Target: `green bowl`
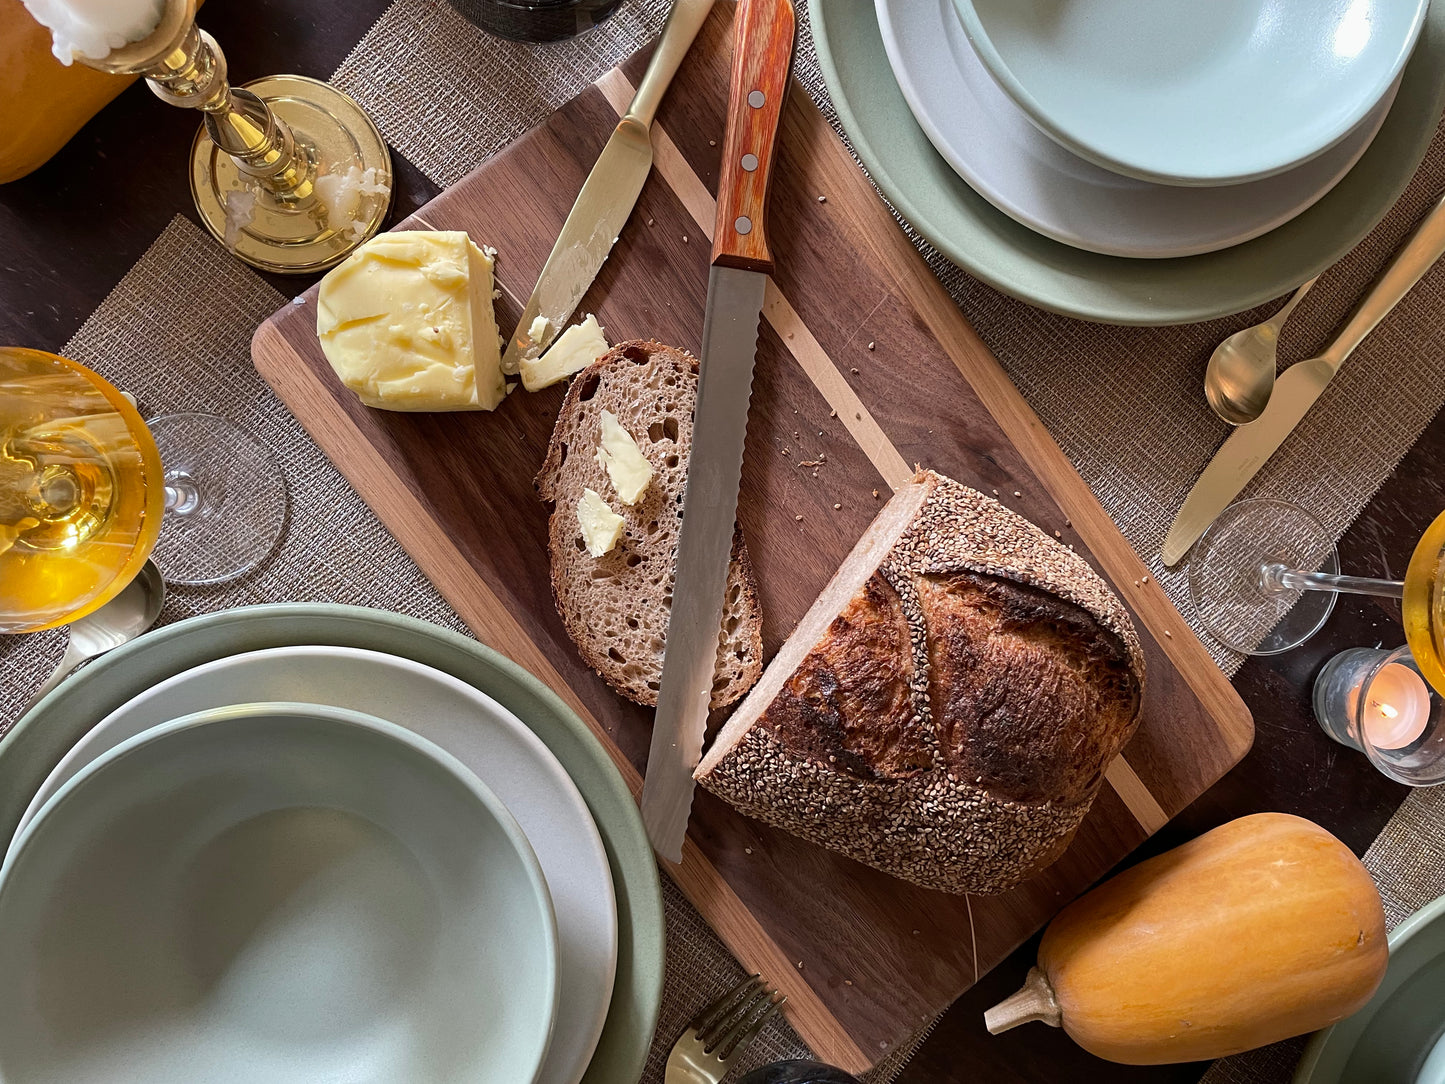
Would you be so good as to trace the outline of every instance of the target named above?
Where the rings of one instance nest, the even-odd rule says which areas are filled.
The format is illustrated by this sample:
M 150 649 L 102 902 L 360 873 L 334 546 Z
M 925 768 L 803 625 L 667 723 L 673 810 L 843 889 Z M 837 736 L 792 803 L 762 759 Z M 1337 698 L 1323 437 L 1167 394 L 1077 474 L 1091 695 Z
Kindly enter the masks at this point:
M 1169 259 L 1134 259 L 1083 251 L 1042 236 L 1001 212 L 971 188 L 943 159 L 915 120 L 893 74 L 883 44 L 873 0 L 807 0 L 810 24 L 823 76 L 839 118 L 869 176 L 900 215 L 946 257 L 986 284 L 1040 308 L 1082 319 L 1126 325 L 1166 325 L 1205 320 L 1253 308 L 1292 289 L 1346 255 L 1378 224 L 1405 191 L 1436 131 L 1445 103 L 1445 3 L 1430 4 L 1423 29 L 1384 125 L 1358 163 L 1335 188 L 1302 214 L 1256 239 L 1217 252 Z
M 1370 1001 L 1351 1017 L 1317 1034 L 1310 1042 L 1296 1070 L 1293 1084 L 1440 1084 L 1445 1081 L 1445 959 L 1445 898 L 1438 899 L 1404 920 L 1389 936 L 1390 958 L 1386 976 Z
M 238 705 L 204 711 L 156 726 L 100 756 L 62 786 L 20 835 L 0 877 L 0 974 L 6 975 L 6 1011 L 0 1015 L 0 1076 L 9 1084 L 35 1082 L 189 1084 L 202 1076 L 293 1084 L 340 1078 L 356 1082 L 522 1084 L 535 1080 L 549 1043 L 557 1004 L 556 927 L 543 875 L 524 834 L 498 798 L 454 757 L 402 727 L 347 709 L 284 703 Z

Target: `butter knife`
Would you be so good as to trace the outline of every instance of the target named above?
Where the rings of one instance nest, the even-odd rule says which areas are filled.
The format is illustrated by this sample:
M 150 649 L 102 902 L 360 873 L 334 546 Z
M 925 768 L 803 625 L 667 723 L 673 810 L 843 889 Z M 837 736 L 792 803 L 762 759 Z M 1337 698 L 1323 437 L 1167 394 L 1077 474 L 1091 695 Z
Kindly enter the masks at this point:
M 677 0 L 666 22 L 648 66 L 627 111 L 603 149 L 576 200 L 503 354 L 503 373 L 517 374 L 521 357 L 539 355 L 562 330 L 603 265 L 633 209 L 654 162 L 649 130 L 662 98 L 712 7 L 715 0 Z M 535 337 L 528 333 L 539 316 L 546 320 L 543 331 Z
M 1318 356 L 1292 365 L 1281 374 L 1263 414 L 1255 421 L 1239 427 L 1229 436 L 1192 488 L 1166 536 L 1161 555 L 1166 566 L 1176 565 L 1215 519 L 1242 490 L 1296 427 L 1355 348 L 1445 253 L 1445 197 L 1441 198 L 1416 228 L 1358 306 L 1333 342 Z
M 739 0 L 734 20 L 734 53 L 717 199 L 714 238 L 688 474 L 684 491 L 671 610 L 654 724 L 641 801 L 642 818 L 655 852 L 673 862 L 680 861 L 694 790 L 693 772 L 699 760 L 710 706 L 736 515 L 753 371 L 765 290 L 773 264 L 766 238 L 764 215 L 779 123 L 788 86 L 796 30 L 792 0 Z

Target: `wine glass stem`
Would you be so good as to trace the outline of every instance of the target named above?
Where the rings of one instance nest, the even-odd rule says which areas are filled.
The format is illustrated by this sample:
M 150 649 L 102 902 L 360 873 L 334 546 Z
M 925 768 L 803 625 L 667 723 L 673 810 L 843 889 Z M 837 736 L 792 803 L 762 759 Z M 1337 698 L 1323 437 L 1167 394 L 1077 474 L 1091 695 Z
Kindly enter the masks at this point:
M 1264 586 L 1270 590 L 1312 590 L 1395 598 L 1403 598 L 1404 582 L 1296 570 L 1280 564 L 1268 564 L 1261 569 L 1261 576 Z
M 174 515 L 186 515 L 196 510 L 202 502 L 201 493 L 195 482 L 188 477 L 182 476 L 168 479 L 165 488 L 165 501 L 164 506 L 166 513 Z

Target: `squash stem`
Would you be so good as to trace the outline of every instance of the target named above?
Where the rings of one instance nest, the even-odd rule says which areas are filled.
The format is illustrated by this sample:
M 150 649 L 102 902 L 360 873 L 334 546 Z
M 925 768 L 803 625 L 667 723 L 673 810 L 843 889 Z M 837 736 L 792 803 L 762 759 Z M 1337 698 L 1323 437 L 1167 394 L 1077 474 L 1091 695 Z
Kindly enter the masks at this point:
M 991 1034 L 997 1034 L 1025 1023 L 1040 1021 L 1054 1027 L 1061 1027 L 1062 1013 L 1048 979 L 1037 966 L 1030 970 L 1023 988 L 1013 995 L 985 1012 L 984 1018 L 987 1029 Z

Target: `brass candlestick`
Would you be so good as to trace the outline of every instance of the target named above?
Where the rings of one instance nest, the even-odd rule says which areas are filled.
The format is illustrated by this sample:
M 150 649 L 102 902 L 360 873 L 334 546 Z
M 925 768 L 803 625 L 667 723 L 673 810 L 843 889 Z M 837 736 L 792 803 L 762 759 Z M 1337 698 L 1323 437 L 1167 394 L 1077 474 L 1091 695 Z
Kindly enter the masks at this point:
M 267 271 L 303 273 L 333 266 L 378 231 L 390 205 L 392 178 L 389 150 L 376 126 L 352 99 L 324 82 L 296 75 L 269 76 L 239 88 L 228 85 L 226 60 L 215 40 L 195 26 L 195 0 L 166 0 L 160 23 L 151 34 L 96 59 L 76 56 L 81 62 L 105 72 L 144 75 L 157 96 L 174 105 L 203 110 L 204 124 L 194 140 L 191 158 L 191 187 L 198 211 L 210 232 L 241 260 Z

